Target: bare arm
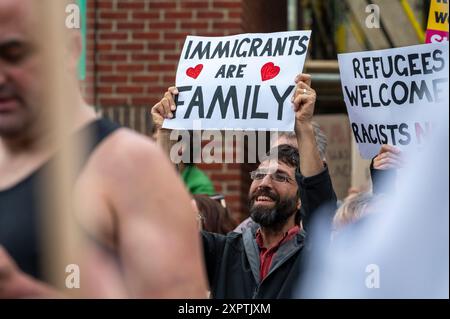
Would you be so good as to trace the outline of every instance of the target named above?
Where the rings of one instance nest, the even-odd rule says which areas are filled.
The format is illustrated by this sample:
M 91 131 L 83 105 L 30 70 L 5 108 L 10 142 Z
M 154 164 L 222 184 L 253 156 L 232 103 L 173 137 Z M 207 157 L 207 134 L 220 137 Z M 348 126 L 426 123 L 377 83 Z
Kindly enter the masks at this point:
M 116 137 L 114 144 L 114 153 L 108 153 L 111 159 L 105 168 L 105 184 L 108 200 L 118 216 L 120 230 L 119 234 L 120 242 L 119 252 L 124 267 L 127 284 L 133 297 L 160 298 L 204 298 L 207 290 L 205 273 L 201 251 L 201 245 L 195 215 L 187 192 L 167 159 L 158 147 L 148 140 L 133 133 L 129 132 Z
M 316 98 L 316 92 L 311 87 L 311 76 L 307 74 L 301 74 L 296 79 L 296 90 L 293 97 L 293 101 L 296 120 L 295 123 L 295 130 L 299 147 L 300 163 L 300 171 L 304 177 L 308 177 L 316 175 L 323 171 L 324 167 L 316 142 L 313 129 L 312 120 Z

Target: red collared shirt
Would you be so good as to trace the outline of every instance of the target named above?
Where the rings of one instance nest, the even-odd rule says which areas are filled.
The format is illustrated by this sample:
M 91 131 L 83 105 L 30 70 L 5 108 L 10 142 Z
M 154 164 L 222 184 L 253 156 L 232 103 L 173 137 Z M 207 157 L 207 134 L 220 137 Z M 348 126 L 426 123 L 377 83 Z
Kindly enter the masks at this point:
M 261 281 L 266 277 L 269 272 L 271 265 L 273 257 L 281 245 L 291 239 L 300 231 L 300 227 L 297 225 L 287 231 L 281 239 L 276 244 L 269 248 L 265 248 L 263 244 L 263 239 L 259 228 L 256 234 L 256 241 L 259 247 L 260 251 L 260 279 Z

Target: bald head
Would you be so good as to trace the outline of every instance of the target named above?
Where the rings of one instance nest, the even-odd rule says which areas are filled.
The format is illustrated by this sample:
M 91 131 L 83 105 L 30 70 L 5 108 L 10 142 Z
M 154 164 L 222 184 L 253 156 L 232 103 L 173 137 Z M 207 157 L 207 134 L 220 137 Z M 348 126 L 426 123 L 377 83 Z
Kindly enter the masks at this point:
M 35 130 L 46 114 L 42 104 L 44 91 L 42 86 L 46 84 L 46 77 L 44 71 L 45 60 L 44 55 L 44 49 L 49 45 L 42 31 L 42 21 L 50 17 L 38 16 L 41 11 L 36 5 L 42 5 L 42 1 L 28 0 L 0 0 L 0 137 L 12 138 L 19 137 L 28 130 Z M 76 67 L 79 50 L 67 55 L 67 70 L 73 73 L 74 78 L 76 78 Z M 73 39 L 68 31 L 69 40 Z M 65 28 L 63 22 L 60 27 Z
M 38 18 L 33 13 L 33 9 L 36 5 L 36 2 L 32 0 L 2 0 L 0 3 L 0 32 L 6 30 L 5 27 L 11 31 L 13 28 L 29 34 L 32 34 L 38 24 Z

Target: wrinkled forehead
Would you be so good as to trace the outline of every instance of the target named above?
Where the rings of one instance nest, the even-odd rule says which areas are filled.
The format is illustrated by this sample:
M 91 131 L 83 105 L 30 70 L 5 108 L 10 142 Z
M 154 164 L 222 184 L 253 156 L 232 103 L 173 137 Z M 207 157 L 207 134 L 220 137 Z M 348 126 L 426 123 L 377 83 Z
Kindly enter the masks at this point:
M 289 176 L 293 177 L 295 174 L 295 168 L 288 165 L 280 161 L 273 159 L 272 159 L 261 162 L 258 168 L 259 169 L 266 171 L 272 172 L 276 172 L 277 171 L 287 173 Z
M 32 32 L 38 30 L 39 23 L 38 18 L 33 12 L 36 7 L 36 3 L 31 0 L 0 0 L 0 43 L 3 42 L 12 40 L 31 41 L 32 36 L 33 37 L 37 35 Z

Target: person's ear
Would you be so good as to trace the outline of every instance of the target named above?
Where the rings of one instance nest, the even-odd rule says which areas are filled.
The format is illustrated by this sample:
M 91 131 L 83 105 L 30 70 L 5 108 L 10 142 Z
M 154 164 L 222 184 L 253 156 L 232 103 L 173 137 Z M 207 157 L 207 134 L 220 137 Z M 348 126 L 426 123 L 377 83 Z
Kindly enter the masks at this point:
M 297 210 L 300 210 L 301 206 L 301 202 L 299 198 L 297 201 Z
M 82 39 L 81 32 L 77 30 L 71 30 L 69 33 L 69 39 L 68 48 L 69 52 L 68 53 L 69 61 L 68 66 L 69 64 L 69 69 L 71 73 L 76 74 L 78 67 L 79 60 L 81 56 L 82 50 Z

